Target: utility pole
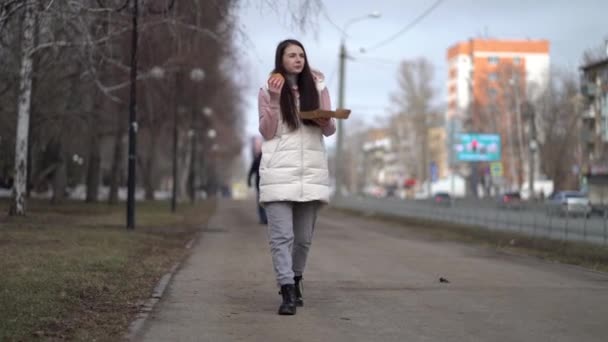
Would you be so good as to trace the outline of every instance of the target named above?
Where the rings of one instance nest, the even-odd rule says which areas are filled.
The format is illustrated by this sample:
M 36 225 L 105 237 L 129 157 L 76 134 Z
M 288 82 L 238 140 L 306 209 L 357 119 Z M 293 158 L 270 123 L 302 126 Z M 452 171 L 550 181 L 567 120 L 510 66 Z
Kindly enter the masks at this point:
M 602 125 L 602 115 L 603 117 L 602 108 L 602 98 L 601 94 L 602 84 L 602 80 L 599 75 L 595 77 L 595 87 L 594 102 L 596 117 L 595 125 Z M 595 143 L 595 149 L 593 157 L 595 161 L 602 160 L 604 149 L 603 135 L 605 134 L 604 128 L 602 126 L 598 131 L 596 128 Z
M 528 120 L 528 146 L 527 153 L 528 163 L 527 167 L 528 181 L 529 199 L 534 201 L 535 195 L 534 188 L 535 174 L 535 153 L 537 149 L 535 117 L 535 111 L 534 106 L 527 100 L 522 103 L 522 108 L 519 110 L 522 115 L 522 119 Z
M 450 137 L 448 149 L 449 153 L 449 159 L 451 168 L 450 183 L 450 187 L 451 189 L 450 194 L 453 198 L 456 195 L 455 190 L 455 184 L 456 164 L 455 160 L 456 158 L 456 154 L 454 150 L 455 142 L 455 115 L 452 113 L 452 117 L 448 124 L 449 124 Z
M 335 179 L 336 195 L 338 198 L 342 196 L 342 189 L 343 177 L 342 173 L 343 167 L 343 151 L 344 127 L 343 120 L 337 120 L 338 126 L 336 146 L 335 167 Z M 345 77 L 345 65 L 347 54 L 344 39 L 342 39 L 340 47 L 339 58 L 339 79 L 338 108 L 344 108 Z
M 517 159 L 523 162 L 524 158 L 523 137 L 523 130 L 521 122 L 521 104 L 522 102 L 520 98 L 521 80 L 519 70 L 512 69 L 512 76 L 515 105 L 515 112 L 517 129 L 518 149 L 518 157 Z M 520 166 L 518 174 L 518 189 L 521 188 L 523 182 L 520 176 L 522 173 L 524 168 Z
M 347 56 L 347 52 L 345 44 L 346 36 L 349 26 L 356 22 L 371 18 L 380 18 L 380 13 L 375 11 L 361 17 L 357 17 L 352 19 L 347 22 L 342 30 L 342 35 L 340 44 L 339 61 L 339 89 L 338 108 L 344 108 L 345 76 L 345 65 Z M 342 172 L 343 168 L 343 150 L 344 128 L 343 120 L 337 120 L 337 137 L 336 146 L 335 169 L 335 181 L 336 191 L 335 196 L 340 197 L 342 196 L 342 189 L 344 181 L 344 175 Z
M 515 182 L 519 185 L 515 164 L 515 160 L 514 153 L 515 149 L 513 140 L 512 125 L 512 120 L 511 116 L 515 111 L 512 105 L 506 112 L 507 116 L 507 134 L 509 142 L 509 157 L 510 155 L 509 167 L 511 178 L 511 182 Z M 512 94 L 511 95 L 511 100 L 515 100 L 515 93 L 514 89 L 511 89 Z M 508 84 L 513 85 L 513 77 L 511 77 Z M 512 183 L 511 183 L 508 190 L 513 190 Z
M 529 168 L 528 172 L 529 176 L 529 187 L 530 193 L 529 198 L 534 201 L 535 197 L 534 187 L 535 177 L 535 155 L 537 148 L 536 133 L 535 116 L 535 112 L 532 104 L 527 103 L 526 108 L 526 113 L 530 121 L 529 120 L 530 137 L 528 154 L 529 162 Z
M 473 83 L 474 80 L 475 70 L 474 40 L 471 38 L 469 41 L 469 54 L 471 66 L 469 71 L 469 75 L 467 84 L 469 92 L 468 115 L 467 121 L 468 123 L 466 129 L 468 133 L 471 133 L 472 128 L 476 128 L 474 124 L 474 117 L 475 91 Z M 470 189 L 474 198 L 478 197 L 477 196 L 477 162 L 469 162 L 468 164 L 471 170 L 470 178 Z

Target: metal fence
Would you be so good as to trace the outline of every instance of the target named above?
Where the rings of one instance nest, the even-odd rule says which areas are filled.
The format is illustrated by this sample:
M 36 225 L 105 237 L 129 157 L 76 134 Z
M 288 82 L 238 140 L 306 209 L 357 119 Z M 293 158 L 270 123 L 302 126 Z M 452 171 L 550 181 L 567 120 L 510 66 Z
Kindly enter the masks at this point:
M 560 215 L 550 214 L 545 204 L 541 203 L 524 203 L 518 208 L 500 208 L 494 199 L 466 199 L 456 200 L 450 205 L 438 204 L 428 200 L 405 200 L 394 198 L 379 199 L 367 197 L 357 197 L 351 196 L 333 200 L 331 204 L 335 207 L 365 212 L 387 214 L 400 217 L 409 217 L 428 220 L 436 222 L 455 223 L 476 226 L 494 230 L 518 233 L 564 241 L 583 241 L 606 246 L 608 237 L 608 218 L 605 214 L 601 216 L 593 215 L 589 217 L 582 216 Z

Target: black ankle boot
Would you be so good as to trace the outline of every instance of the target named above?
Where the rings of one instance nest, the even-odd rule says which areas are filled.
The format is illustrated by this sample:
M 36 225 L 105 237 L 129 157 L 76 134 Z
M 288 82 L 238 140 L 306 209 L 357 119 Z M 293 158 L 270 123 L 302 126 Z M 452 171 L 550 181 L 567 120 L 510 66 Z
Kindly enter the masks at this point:
M 295 292 L 296 300 L 295 298 L 296 306 L 301 307 L 303 306 L 303 284 L 302 280 L 303 280 L 302 276 L 296 276 L 294 277 L 295 285 Z
M 279 308 L 278 313 L 280 315 L 296 315 L 296 303 L 295 286 L 292 284 L 281 285 L 281 290 L 282 300 L 283 300 Z

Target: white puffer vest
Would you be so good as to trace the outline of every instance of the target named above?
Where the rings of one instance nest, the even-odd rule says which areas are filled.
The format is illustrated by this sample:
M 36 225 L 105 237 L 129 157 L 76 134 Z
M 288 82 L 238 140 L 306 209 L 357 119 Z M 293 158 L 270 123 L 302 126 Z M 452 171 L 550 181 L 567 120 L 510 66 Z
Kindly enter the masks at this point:
M 302 125 L 292 132 L 279 115 L 277 131 L 274 138 L 263 142 L 262 147 L 262 159 L 260 165 L 260 202 L 287 201 L 304 202 L 318 200 L 326 203 L 329 202 L 329 176 L 327 155 L 324 142 L 324 138 L 320 128 L 316 126 Z M 326 87 L 322 82 L 317 82 L 317 89 L 319 93 Z

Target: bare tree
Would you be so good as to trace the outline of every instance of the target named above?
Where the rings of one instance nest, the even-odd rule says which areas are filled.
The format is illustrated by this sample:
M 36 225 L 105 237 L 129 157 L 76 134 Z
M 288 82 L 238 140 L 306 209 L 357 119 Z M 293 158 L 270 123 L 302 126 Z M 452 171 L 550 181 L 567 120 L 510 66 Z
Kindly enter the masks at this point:
M 584 51 L 582 58 L 582 64 L 591 64 L 608 58 L 607 54 L 608 42 L 608 36 L 605 36 L 603 44 L 599 44 Z
M 66 69 L 62 70 L 63 74 L 54 72 L 61 63 L 55 59 L 49 62 L 49 56 L 57 57 L 62 49 L 68 47 L 85 49 L 92 44 L 83 34 L 88 20 L 80 15 L 90 1 L 75 3 L 60 1 L 43 4 L 38 1 L 13 1 L 3 7 L 0 13 L 0 28 L 10 31 L 8 35 L 14 34 L 21 37 L 22 47 L 20 54 L 22 69 L 20 79 L 18 119 L 15 152 L 15 180 L 13 188 L 14 202 L 11 208 L 11 214 L 25 215 L 25 194 L 32 171 L 30 159 L 32 142 L 41 140 L 40 136 L 31 137 L 30 129 L 34 131 L 38 123 L 50 120 L 57 122 L 54 118 L 66 118 L 64 114 L 52 113 L 54 109 L 65 106 L 54 107 L 39 105 L 47 101 L 55 102 L 55 99 L 39 97 L 35 95 L 49 85 L 56 87 L 58 79 L 65 79 Z M 84 54 L 73 54 L 59 61 L 69 61 L 68 65 L 82 66 L 83 62 L 76 59 Z M 64 169 L 61 162 L 58 167 L 54 166 L 52 173 L 61 177 Z M 41 112 L 45 107 L 46 113 L 40 113 L 32 120 L 31 115 L 32 108 L 38 108 Z M 10 25 L 20 19 L 19 13 L 23 13 L 23 29 L 19 31 L 19 25 Z M 47 69 L 43 67 L 45 63 L 53 66 Z M 61 196 L 63 189 L 56 195 Z M 77 93 L 71 93 L 77 99 Z M 75 110 L 73 105 L 69 110 Z M 45 84 L 45 79 L 50 82 Z M 55 93 L 59 88 L 54 88 Z M 67 75 L 72 76 L 68 71 Z
M 501 138 L 502 161 L 507 172 L 506 179 L 511 185 L 520 187 L 523 181 L 524 159 L 524 147 L 526 139 L 521 108 L 527 99 L 527 85 L 522 66 L 514 64 L 510 60 L 501 61 L 494 71 L 475 76 L 477 92 L 471 109 L 473 113 L 471 123 L 471 130 L 475 132 L 500 134 Z M 486 187 L 486 192 L 489 192 L 489 187 Z
M 572 171 L 572 166 L 576 164 L 580 141 L 579 140 L 581 115 L 579 106 L 577 105 L 578 87 L 576 75 L 568 72 L 553 72 L 546 92 L 540 97 L 535 105 L 537 116 L 539 116 L 539 133 L 542 137 L 540 144 L 540 155 L 542 170 L 554 183 L 554 190 L 562 190 L 576 187 L 577 180 Z
M 28 184 L 40 192 L 53 187 L 54 201 L 61 201 L 67 187 L 86 182 L 86 201 L 97 200 L 100 180 L 111 188 L 110 199 L 115 200 L 123 178 L 125 121 L 124 114 L 128 102 L 129 72 L 129 35 L 131 28 L 128 13 L 115 13 L 99 4 L 127 2 L 86 0 L 80 1 L 61 0 L 46 2 L 34 0 L 7 0 L 0 5 L 0 79 L 8 81 L 0 83 L 0 134 L 2 138 L 0 161 L 1 182 L 6 185 L 10 167 L 15 169 L 15 190 L 14 213 L 25 214 L 25 196 Z M 196 125 L 191 125 L 190 114 L 179 118 L 180 140 L 187 141 L 187 132 L 195 128 L 201 136 L 212 126 L 218 131 L 217 144 L 222 146 L 222 158 L 213 159 L 224 169 L 240 152 L 242 141 L 238 137 L 243 125 L 242 97 L 244 84 L 232 76 L 240 66 L 233 57 L 238 49 L 234 38 L 246 39 L 246 32 L 239 31 L 235 9 L 252 3 L 236 0 L 226 1 L 180 0 L 175 11 L 167 15 L 146 18 L 141 21 L 140 66 L 137 81 L 141 91 L 138 96 L 141 123 L 140 132 L 145 142 L 138 162 L 148 197 L 168 173 L 166 168 L 172 152 L 162 149 L 170 140 L 169 130 L 176 99 L 173 77 L 178 69 L 201 67 L 207 75 L 199 87 L 184 83 L 182 103 L 195 118 Z M 254 1 L 262 9 L 272 8 L 290 13 L 289 22 L 300 28 L 310 28 L 322 5 L 320 0 L 294 0 L 286 3 L 275 1 Z M 163 83 L 153 79 L 149 71 L 156 66 L 163 67 L 167 72 Z M 194 165 L 191 150 L 184 145 L 181 166 Z M 200 138 L 194 145 L 201 153 L 210 153 L 209 142 Z M 201 117 L 202 106 L 209 106 L 218 114 L 211 120 Z M 4 151 L 9 148 L 16 150 L 13 157 Z
M 355 117 L 347 121 L 347 130 L 348 134 L 345 138 L 345 148 L 344 155 L 342 159 L 343 167 L 344 184 L 347 185 L 349 192 L 354 193 L 361 193 L 366 186 L 364 170 L 364 157 L 363 148 L 368 128 L 363 120 Z M 336 164 L 332 161 L 329 162 L 330 167 Z M 335 172 L 335 170 L 330 171 Z
M 411 139 L 410 154 L 405 144 L 400 147 L 399 160 L 405 166 L 409 166 L 417 178 L 421 180 L 429 180 L 429 166 L 430 162 L 428 140 L 428 131 L 435 120 L 436 112 L 434 108 L 434 104 L 436 93 L 432 86 L 434 74 L 434 68 L 431 62 L 424 58 L 420 58 L 413 60 L 406 60 L 401 63 L 398 79 L 399 90 L 391 95 L 391 99 L 395 107 L 395 118 L 393 128 L 396 132 L 397 142 L 402 142 L 409 138 Z
M 29 5 L 24 8 L 23 31 L 21 53 L 22 55 L 20 77 L 21 80 L 19 89 L 18 102 L 18 113 L 17 132 L 15 148 L 15 175 L 13 189 L 13 202 L 10 208 L 10 215 L 25 215 L 26 176 L 27 164 L 27 148 L 29 126 L 32 85 L 32 64 L 33 66 L 32 52 L 35 42 L 34 32 L 36 21 L 37 11 L 34 5 Z

